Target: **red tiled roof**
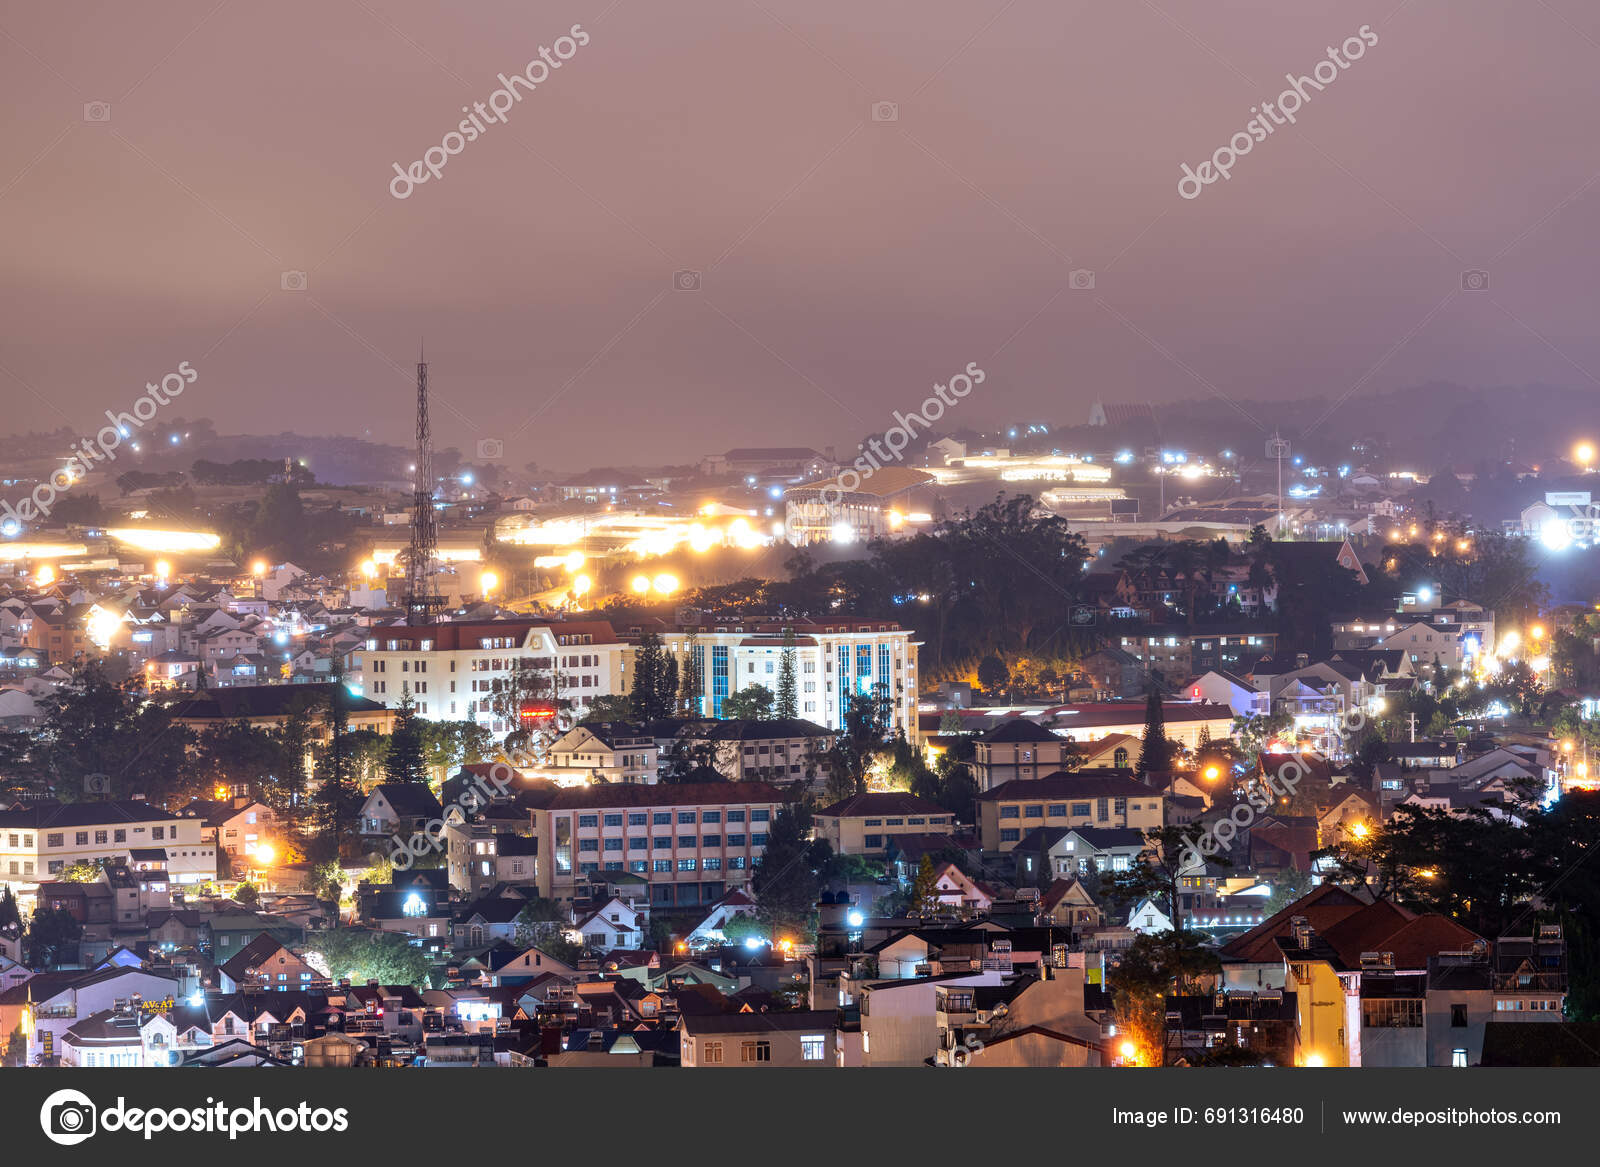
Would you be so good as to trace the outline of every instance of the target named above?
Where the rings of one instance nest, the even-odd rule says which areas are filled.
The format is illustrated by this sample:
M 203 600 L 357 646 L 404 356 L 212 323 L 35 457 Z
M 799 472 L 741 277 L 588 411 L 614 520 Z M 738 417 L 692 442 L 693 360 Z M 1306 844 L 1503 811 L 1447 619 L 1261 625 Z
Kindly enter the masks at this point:
M 1333 884 L 1323 884 L 1254 928 L 1221 947 L 1220 954 L 1224 959 L 1252 963 L 1276 963 L 1282 961 L 1282 953 L 1275 942 L 1277 937 L 1290 935 L 1290 923 L 1295 916 L 1304 916 L 1317 933 L 1322 933 L 1344 919 L 1362 910 L 1367 904 L 1350 892 Z

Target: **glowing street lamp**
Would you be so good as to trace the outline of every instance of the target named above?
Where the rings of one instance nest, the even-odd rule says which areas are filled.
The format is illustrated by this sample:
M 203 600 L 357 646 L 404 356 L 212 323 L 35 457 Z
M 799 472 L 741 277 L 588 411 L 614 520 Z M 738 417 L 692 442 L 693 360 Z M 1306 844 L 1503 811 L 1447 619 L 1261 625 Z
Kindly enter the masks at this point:
M 1573 451 L 1575 460 L 1585 473 L 1590 472 L 1596 459 L 1596 447 L 1592 442 L 1582 441 L 1575 446 Z
M 154 571 L 155 575 L 158 579 L 165 580 L 169 578 L 171 574 L 171 563 L 165 560 L 160 560 L 155 565 Z
M 574 578 L 572 588 L 573 592 L 580 597 L 586 594 L 591 590 L 593 583 L 592 578 L 585 574 L 579 574 Z
M 1358 821 L 1351 826 L 1351 833 L 1355 838 L 1360 839 L 1367 837 L 1369 833 L 1369 829 L 1365 823 Z
M 480 590 L 483 595 L 487 596 L 497 589 L 500 583 L 499 575 L 491 570 L 484 570 L 480 576 Z
M 644 594 L 649 592 L 652 585 L 649 577 L 641 574 L 635 577 L 632 581 L 632 590 L 637 594 Z
M 657 592 L 663 595 L 670 595 L 676 592 L 681 584 L 678 578 L 670 573 L 661 573 L 654 577 L 652 585 Z
M 252 574 L 257 577 L 262 577 L 268 572 L 268 564 L 263 560 L 258 559 L 252 565 Z
M 54 568 L 49 565 L 41 565 L 37 570 L 35 577 L 37 583 L 41 586 L 48 586 L 54 582 L 56 575 Z
M 1204 771 L 1204 777 L 1209 780 L 1214 781 L 1220 776 L 1220 770 L 1218 766 L 1214 765 L 1209 765 Z
M 275 850 L 270 844 L 262 843 L 257 845 L 254 853 L 254 857 L 257 864 L 264 867 L 271 865 L 276 856 Z

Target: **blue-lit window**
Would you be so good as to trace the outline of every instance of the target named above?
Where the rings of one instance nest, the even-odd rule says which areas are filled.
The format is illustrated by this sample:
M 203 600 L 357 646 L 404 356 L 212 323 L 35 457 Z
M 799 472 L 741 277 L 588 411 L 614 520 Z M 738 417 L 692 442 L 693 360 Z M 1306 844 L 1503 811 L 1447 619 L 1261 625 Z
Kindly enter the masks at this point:
M 713 645 L 711 656 L 711 677 L 712 681 L 713 717 L 720 719 L 723 715 L 723 703 L 729 692 L 729 651 L 726 645 Z
M 657 859 L 653 861 L 653 870 L 658 873 L 665 872 L 670 872 L 672 869 L 672 861 L 669 859 Z
M 706 675 L 705 648 L 704 644 L 696 644 L 693 650 L 693 657 L 696 675 L 699 679 L 702 690 L 693 695 L 690 716 L 698 717 L 703 715 L 704 707 L 704 696 L 703 691 Z
M 697 870 L 697 860 L 690 858 L 678 859 L 677 870 L 681 872 L 688 872 Z
M 706 858 L 703 862 L 703 870 L 721 870 L 722 866 L 722 862 L 721 858 L 711 857 L 713 858 Z
M 649 867 L 648 861 L 644 860 L 634 860 L 629 862 L 629 872 L 642 874 L 647 872 Z
M 747 865 L 745 856 L 734 856 L 729 858 L 728 863 L 729 869 L 736 870 L 741 870 L 745 869 Z
M 587 874 L 597 871 L 599 866 L 597 862 L 583 862 L 579 864 L 579 870 L 581 874 Z
M 615 871 L 619 872 L 624 869 L 624 865 L 622 861 L 607 861 L 605 864 L 605 870 L 610 871 Z

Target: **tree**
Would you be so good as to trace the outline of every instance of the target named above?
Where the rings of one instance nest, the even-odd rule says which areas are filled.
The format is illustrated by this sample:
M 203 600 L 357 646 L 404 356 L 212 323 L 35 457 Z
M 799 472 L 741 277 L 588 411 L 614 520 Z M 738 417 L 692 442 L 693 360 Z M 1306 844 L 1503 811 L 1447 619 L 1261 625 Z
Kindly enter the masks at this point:
M 426 783 L 426 772 L 422 739 L 414 702 L 407 684 L 402 689 L 402 699 L 397 711 L 393 730 L 388 739 L 388 749 L 384 758 L 384 781 L 390 783 Z
M 888 718 L 887 701 L 858 694 L 849 694 L 839 734 L 834 745 L 825 758 L 829 772 L 828 794 L 836 800 L 865 791 L 867 773 L 875 756 L 883 747 Z
M 307 962 L 335 981 L 347 979 L 354 985 L 375 981 L 383 985 L 407 985 L 424 988 L 429 986 L 430 963 L 426 954 L 401 934 L 360 928 L 335 928 L 311 934 L 307 937 L 304 954 Z
M 1133 905 L 1146 896 L 1163 904 L 1174 928 L 1182 930 L 1181 876 L 1193 862 L 1192 844 L 1185 829 L 1174 824 L 1144 831 L 1146 847 L 1135 864 L 1125 871 L 1115 873 L 1111 879 L 1110 896 L 1121 905 Z M 1206 856 L 1206 862 L 1215 866 L 1232 866 L 1232 862 L 1223 855 Z
M 667 719 L 676 707 L 676 663 L 664 647 L 658 634 L 650 632 L 644 635 L 634 655 L 634 665 L 630 697 L 636 717 L 646 722 Z
M 998 696 L 1004 690 L 1010 679 L 1010 672 L 1004 660 L 992 654 L 986 656 L 980 661 L 977 671 L 977 679 L 980 686 L 986 694 L 992 697 Z
M 236 902 L 247 907 L 254 908 L 259 904 L 259 891 L 252 882 L 241 882 L 236 889 L 233 898 Z
M 1263 917 L 1270 917 L 1301 898 L 1311 890 L 1311 882 L 1309 874 L 1294 868 L 1287 868 L 1272 882 L 1273 889 L 1262 909 Z
M 784 633 L 784 644 L 780 658 L 775 707 L 776 718 L 793 719 L 798 716 L 798 690 L 796 676 L 796 638 L 792 627 L 787 627 Z
M 1170 769 L 1176 750 L 1176 745 L 1166 737 L 1160 692 L 1157 686 L 1151 685 L 1147 692 L 1146 713 L 1142 748 L 1138 761 L 1138 769 L 1141 775 Z
M 1109 977 L 1119 1032 L 1134 1044 L 1136 1065 L 1157 1066 L 1164 1063 L 1165 1037 L 1165 997 L 1172 992 L 1181 994 L 1195 990 L 1204 980 L 1220 975 L 1221 963 L 1203 934 L 1193 931 L 1178 930 L 1139 936 L 1122 954 Z
M 685 635 L 682 659 L 679 669 L 679 684 L 676 702 L 678 716 L 686 718 L 699 718 L 702 714 L 704 680 L 701 671 L 701 651 L 698 645 L 696 629 L 691 625 Z
M 24 942 L 25 962 L 35 970 L 53 970 L 65 960 L 77 958 L 79 941 L 83 931 L 81 923 L 66 909 L 36 909 L 30 922 Z
M 586 715 L 582 719 L 582 723 L 629 722 L 635 720 L 635 713 L 631 695 L 604 695 L 594 698 L 589 702 Z
M 731 720 L 770 720 L 773 715 L 774 693 L 761 684 L 752 684 L 725 697 L 723 704 L 723 718 Z
M 568 935 L 572 928 L 570 916 L 555 900 L 539 897 L 529 902 L 516 917 L 515 942 L 522 947 L 536 947 L 546 954 L 572 966 L 582 955 L 583 945 L 570 939 Z
M 58 877 L 59 881 L 84 884 L 97 882 L 101 879 L 102 867 L 96 862 L 79 861 L 69 865 L 62 870 Z
M 910 888 L 907 915 L 926 918 L 932 917 L 938 914 L 939 904 L 939 889 L 931 855 L 924 854 Z
M 747 914 L 737 914 L 725 921 L 721 929 L 725 942 L 731 945 L 742 945 L 746 939 L 764 941 L 772 939 L 756 919 Z
M 825 842 L 818 849 L 806 840 L 812 825 L 810 811 L 802 804 L 790 804 L 781 809 L 770 825 L 766 847 L 752 874 L 751 889 L 757 901 L 757 917 L 773 938 L 788 933 L 812 934 L 815 906 L 822 890 L 817 868 L 832 855 Z M 818 853 L 827 850 L 827 857 Z
M 351 755 L 348 724 L 349 701 L 342 680 L 336 672 L 327 712 L 330 739 L 318 756 L 316 769 L 319 783 L 315 798 L 314 817 L 318 829 L 311 850 L 318 858 L 338 858 L 347 844 L 354 842 L 354 825 L 363 799 L 351 779 Z

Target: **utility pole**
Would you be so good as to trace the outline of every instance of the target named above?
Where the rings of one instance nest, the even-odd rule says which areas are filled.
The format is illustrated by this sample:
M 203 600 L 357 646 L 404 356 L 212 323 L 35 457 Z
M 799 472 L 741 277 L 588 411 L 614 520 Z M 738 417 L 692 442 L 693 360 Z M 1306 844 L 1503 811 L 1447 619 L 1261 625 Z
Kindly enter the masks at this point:
M 1416 739 L 1416 714 L 1413 712 L 1408 715 L 1408 719 L 1410 734 L 1410 743 L 1415 745 Z

